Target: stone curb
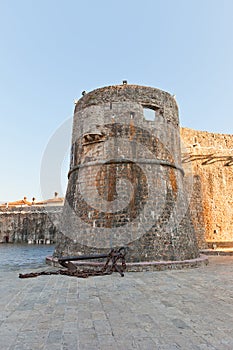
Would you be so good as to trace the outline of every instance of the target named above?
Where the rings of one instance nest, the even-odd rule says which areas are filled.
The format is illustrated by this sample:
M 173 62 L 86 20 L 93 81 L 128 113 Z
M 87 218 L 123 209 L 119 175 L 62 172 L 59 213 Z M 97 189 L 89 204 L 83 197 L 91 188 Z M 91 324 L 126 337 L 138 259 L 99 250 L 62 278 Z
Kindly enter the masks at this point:
M 180 261 L 162 261 L 140 262 L 126 263 L 126 272 L 132 272 L 153 271 L 174 270 L 186 268 L 191 268 L 203 266 L 207 265 L 209 263 L 207 255 L 200 255 L 200 257 L 193 259 L 186 260 Z M 92 268 L 101 267 L 104 265 L 104 262 L 97 262 L 83 261 L 77 262 L 76 260 L 75 264 L 80 267 Z M 46 264 L 57 267 L 61 267 L 58 262 L 58 259 L 51 256 L 46 256 Z
M 201 250 L 201 254 L 202 253 L 206 255 L 223 256 L 233 256 L 233 249 L 205 249 Z

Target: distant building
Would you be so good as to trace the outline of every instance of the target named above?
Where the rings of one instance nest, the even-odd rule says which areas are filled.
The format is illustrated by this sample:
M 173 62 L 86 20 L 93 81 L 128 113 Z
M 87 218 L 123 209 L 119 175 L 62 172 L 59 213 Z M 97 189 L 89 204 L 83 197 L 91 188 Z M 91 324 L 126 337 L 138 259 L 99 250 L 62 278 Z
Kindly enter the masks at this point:
M 52 198 L 37 202 L 35 198 L 33 197 L 31 202 L 27 200 L 27 199 L 26 195 L 22 200 L 18 200 L 10 202 L 8 202 L 0 204 L 0 209 L 9 208 L 15 208 L 32 206 L 63 206 L 64 202 L 64 198 L 62 197 L 58 197 L 58 193 L 56 191 L 54 194 L 54 197 Z
M 58 197 L 58 193 L 55 191 L 54 197 L 49 199 L 37 202 L 33 196 L 31 203 L 25 196 L 24 199 L 0 204 L 0 243 L 18 243 L 39 244 L 51 244 L 56 242 L 56 239 L 59 225 L 60 217 L 63 208 L 64 198 Z
M 62 197 L 58 197 L 58 193 L 56 191 L 54 194 L 54 197 L 49 199 L 37 202 L 34 202 L 33 205 L 40 206 L 63 206 L 64 202 L 64 198 Z

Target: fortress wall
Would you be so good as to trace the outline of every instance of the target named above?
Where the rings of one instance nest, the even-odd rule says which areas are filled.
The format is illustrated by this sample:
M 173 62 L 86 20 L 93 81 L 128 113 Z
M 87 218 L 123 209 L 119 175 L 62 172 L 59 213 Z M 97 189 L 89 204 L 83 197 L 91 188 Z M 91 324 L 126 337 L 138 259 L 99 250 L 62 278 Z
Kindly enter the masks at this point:
M 184 128 L 180 129 L 182 144 L 182 163 L 185 173 L 186 192 L 190 197 L 190 211 L 199 247 L 205 248 L 214 244 L 221 245 L 233 244 L 233 235 L 232 231 L 233 225 L 233 162 L 231 164 L 231 157 L 233 157 L 233 135 L 218 134 Z M 58 230 L 58 224 L 63 208 L 64 207 L 44 207 L 27 207 L 0 209 L 0 242 L 5 242 L 7 236 L 10 242 L 23 242 L 43 240 L 49 240 L 55 243 Z
M 181 260 L 196 258 L 199 254 L 194 229 L 190 217 L 183 185 L 183 172 L 181 161 L 178 108 L 175 99 L 169 94 L 158 89 L 127 84 L 101 88 L 86 94 L 76 103 L 73 124 L 73 129 L 69 178 L 62 220 L 62 234 L 58 236 L 55 256 L 100 253 L 108 252 L 111 247 L 127 246 L 129 250 L 127 257 L 128 261 Z M 148 110 L 153 113 L 153 119 L 147 118 Z
M 198 131 L 181 127 L 181 137 L 182 141 L 185 146 L 183 150 L 183 163 L 184 169 L 188 167 L 192 169 L 193 188 L 190 205 L 191 209 L 192 218 L 200 247 L 213 246 L 213 243 L 223 246 L 229 244 L 233 245 L 233 235 L 232 231 L 233 227 L 233 162 L 231 157 L 233 157 L 233 139 L 232 135 L 222 134 L 218 134 L 202 131 Z M 187 174 L 188 178 L 191 175 Z
M 45 207 L 27 207 L 0 209 L 0 242 L 2 243 L 7 241 L 12 242 L 19 243 L 23 242 L 28 243 L 55 243 L 58 229 L 58 225 L 60 217 L 62 211 L 62 207 L 51 207 L 43 208 Z

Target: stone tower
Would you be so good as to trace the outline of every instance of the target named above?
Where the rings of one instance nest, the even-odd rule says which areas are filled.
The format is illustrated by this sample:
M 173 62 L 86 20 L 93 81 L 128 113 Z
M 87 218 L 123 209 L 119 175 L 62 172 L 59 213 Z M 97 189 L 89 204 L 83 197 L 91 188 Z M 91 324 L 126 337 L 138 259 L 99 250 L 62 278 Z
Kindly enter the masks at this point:
M 83 95 L 76 105 L 74 115 L 69 179 L 65 203 L 60 237 L 56 246 L 55 256 L 84 254 L 108 252 L 112 247 L 128 246 L 129 250 L 127 257 L 128 261 L 181 260 L 192 259 L 199 256 L 193 225 L 190 217 L 188 200 L 185 193 L 183 181 L 184 173 L 181 163 L 180 138 L 179 129 L 178 108 L 175 100 L 169 93 L 153 88 L 128 84 L 124 81 L 122 85 L 104 87 Z

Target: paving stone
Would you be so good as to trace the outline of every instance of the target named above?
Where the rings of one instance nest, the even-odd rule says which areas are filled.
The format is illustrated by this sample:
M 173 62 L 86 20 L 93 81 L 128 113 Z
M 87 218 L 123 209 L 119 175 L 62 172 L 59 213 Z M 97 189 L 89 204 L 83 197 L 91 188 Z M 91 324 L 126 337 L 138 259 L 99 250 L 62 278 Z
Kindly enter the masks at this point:
M 0 280 L 4 285 L 3 301 L 0 305 L 1 320 L 0 325 L 0 350 L 115 350 L 147 350 L 151 349 L 162 350 L 233 350 L 233 335 L 232 331 L 233 319 L 233 291 L 232 287 L 233 265 L 233 257 L 210 257 L 210 263 L 207 267 L 190 270 L 134 273 L 127 273 L 123 279 L 116 275 L 91 278 L 84 280 L 62 276 L 48 276 L 18 282 L 17 275 L 13 271 L 6 274 L 0 272 Z M 80 294 L 84 297 L 75 303 L 73 297 L 65 298 L 65 303 L 61 303 L 62 297 L 71 290 L 75 297 Z M 29 303 L 35 307 L 28 308 Z
M 108 335 L 108 334 L 112 335 L 112 329 L 108 321 L 106 320 L 95 320 L 94 323 L 94 327 L 96 331 L 97 334 L 100 335 Z
M 62 335 L 62 331 L 60 330 L 53 330 L 50 332 L 49 333 L 47 341 L 48 344 L 58 343 L 58 345 L 61 341 Z

